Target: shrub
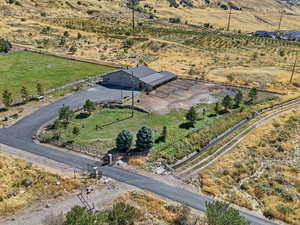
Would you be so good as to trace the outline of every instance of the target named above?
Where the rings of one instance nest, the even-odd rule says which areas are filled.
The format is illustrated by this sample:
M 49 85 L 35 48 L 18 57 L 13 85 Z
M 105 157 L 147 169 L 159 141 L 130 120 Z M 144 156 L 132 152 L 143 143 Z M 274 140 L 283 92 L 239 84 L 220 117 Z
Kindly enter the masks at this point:
M 84 111 L 88 112 L 90 115 L 95 109 L 96 111 L 96 104 L 92 101 L 88 99 L 88 101 L 87 99 L 83 107 Z
M 130 48 L 134 45 L 134 41 L 130 39 L 126 40 L 123 42 L 123 47 L 126 48 Z
M 12 47 L 11 43 L 8 41 L 1 38 L 0 39 L 0 53 L 3 52 L 8 53 L 9 51 Z
M 110 225 L 125 225 L 132 224 L 133 221 L 139 216 L 139 212 L 133 207 L 129 205 L 122 202 L 119 202 L 114 205 L 112 209 L 109 213 L 108 216 L 108 220 Z
M 245 219 L 244 217 L 240 216 L 239 211 L 229 206 L 229 205 L 230 204 L 217 201 L 213 201 L 215 202 L 207 203 L 209 202 L 206 203 L 207 213 L 208 224 L 211 225 L 229 225 L 227 224 L 234 225 L 250 225 L 250 222 Z
M 274 217 L 274 212 L 270 209 L 266 209 L 265 211 L 264 209 L 263 215 L 267 218 L 269 219 L 273 219 Z

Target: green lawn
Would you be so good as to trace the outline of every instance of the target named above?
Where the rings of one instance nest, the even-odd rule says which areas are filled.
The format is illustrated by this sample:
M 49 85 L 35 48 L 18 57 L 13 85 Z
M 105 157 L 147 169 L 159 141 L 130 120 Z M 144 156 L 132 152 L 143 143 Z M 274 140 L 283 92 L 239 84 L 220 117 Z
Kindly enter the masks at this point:
M 61 86 L 69 82 L 75 81 L 88 76 L 98 75 L 115 69 L 107 66 L 99 65 L 70 60 L 52 56 L 24 51 L 25 52 L 16 52 L 9 54 L 0 54 L 0 93 L 2 93 L 4 89 L 8 89 L 13 92 L 15 97 L 19 96 L 19 93 L 22 86 L 27 87 L 31 94 L 36 93 L 36 84 L 40 82 L 45 90 Z
M 207 113 L 207 116 L 203 117 L 202 113 L 198 113 L 198 120 L 193 127 L 187 127 L 188 122 L 185 118 L 186 111 L 177 112 L 173 112 L 163 115 L 149 114 L 135 111 L 132 119 L 130 109 L 99 109 L 90 116 L 86 117 L 77 116 L 72 122 L 67 129 L 61 128 L 60 130 L 61 136 L 60 140 L 64 142 L 73 142 L 74 144 L 100 150 L 104 152 L 115 147 L 115 138 L 122 129 L 128 129 L 135 134 L 142 126 L 146 125 L 152 128 L 155 135 L 155 139 L 159 138 L 163 130 L 163 126 L 167 126 L 167 139 L 166 143 L 161 142 L 154 145 L 153 153 L 166 157 L 174 157 L 179 158 L 204 145 L 213 137 L 223 132 L 231 126 L 247 116 L 248 112 L 239 113 L 239 110 L 235 110 L 231 113 L 211 116 L 214 112 L 210 109 Z M 49 130 L 41 135 L 51 138 L 56 130 Z M 80 133 L 77 137 L 72 133 L 73 127 L 80 127 Z M 104 126 L 102 129 L 95 130 L 97 125 Z M 200 133 L 202 137 L 195 137 L 195 133 Z M 190 140 L 190 134 L 191 136 L 194 140 Z

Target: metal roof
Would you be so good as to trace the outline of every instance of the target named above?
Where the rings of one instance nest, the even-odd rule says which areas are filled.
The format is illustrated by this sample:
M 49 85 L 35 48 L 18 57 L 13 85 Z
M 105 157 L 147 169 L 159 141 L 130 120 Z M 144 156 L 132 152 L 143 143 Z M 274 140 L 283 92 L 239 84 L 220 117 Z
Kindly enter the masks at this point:
M 149 68 L 146 66 L 136 66 L 138 67 L 133 67 L 125 69 L 123 69 L 110 73 L 109 73 L 105 76 L 108 76 L 114 73 L 119 72 L 124 73 L 124 75 L 131 76 L 133 75 L 134 77 L 143 82 L 154 87 L 167 82 L 176 78 L 177 77 L 175 74 L 168 72 L 158 72 Z
M 153 74 L 157 72 L 145 66 L 139 66 L 135 67 L 133 67 L 126 69 L 124 69 L 120 70 L 134 76 L 135 77 L 140 79 Z
M 142 81 L 147 84 L 151 85 L 152 86 L 156 86 L 164 83 L 174 79 L 177 77 L 176 75 L 169 72 L 158 72 L 160 73 L 155 73 L 140 79 Z

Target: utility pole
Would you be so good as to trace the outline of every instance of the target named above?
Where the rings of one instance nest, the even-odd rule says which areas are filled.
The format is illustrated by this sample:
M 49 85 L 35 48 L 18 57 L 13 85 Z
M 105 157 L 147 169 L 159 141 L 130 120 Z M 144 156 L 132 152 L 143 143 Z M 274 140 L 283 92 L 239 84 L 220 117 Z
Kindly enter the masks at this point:
M 135 29 L 135 10 L 133 2 L 132 4 L 132 26 L 133 32 Z
M 278 31 L 280 31 L 283 18 L 283 12 L 281 12 L 281 14 L 279 22 Z
M 292 83 L 296 68 L 298 55 L 298 52 L 296 52 L 295 62 L 294 63 L 292 72 L 290 80 L 290 83 Z
M 134 117 L 134 80 L 133 82 L 134 78 L 133 73 L 132 71 L 132 80 L 131 78 L 132 84 L 132 103 L 131 107 L 132 111 L 132 117 Z
M 230 29 L 231 22 L 232 8 L 230 7 L 229 17 L 228 18 L 227 31 L 231 30 Z

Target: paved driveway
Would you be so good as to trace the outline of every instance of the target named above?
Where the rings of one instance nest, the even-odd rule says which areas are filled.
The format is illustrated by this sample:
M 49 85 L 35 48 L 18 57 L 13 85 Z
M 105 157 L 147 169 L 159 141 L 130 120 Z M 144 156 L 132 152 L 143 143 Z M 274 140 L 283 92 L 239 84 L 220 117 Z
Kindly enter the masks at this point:
M 73 108 L 78 108 L 83 105 L 86 100 L 90 99 L 94 101 L 98 101 L 115 100 L 120 99 L 120 90 L 107 88 L 102 86 L 96 86 L 82 91 L 62 99 L 39 110 L 26 117 L 10 128 L 4 129 L 0 129 L 0 143 L 13 147 L 59 162 L 69 165 L 76 168 L 87 168 L 87 164 L 93 164 L 97 162 L 81 156 L 79 156 L 70 152 L 62 151 L 49 147 L 36 144 L 32 141 L 32 137 L 40 127 L 49 121 L 55 118 L 59 109 L 63 104 L 71 106 Z M 111 167 L 100 167 L 103 174 L 114 179 L 157 194 L 176 201 L 185 204 L 202 211 L 206 211 L 205 202 L 212 200 L 209 197 L 167 184 L 159 181 L 152 178 L 130 172 L 123 169 Z M 249 212 L 240 212 L 254 225 L 273 225 L 274 223 L 268 221 L 263 218 L 256 217 Z M 127 96 L 132 93 L 129 91 L 124 91 L 122 95 Z
M 3 132 L 28 141 L 32 141 L 32 136 L 37 132 L 39 128 L 45 124 L 58 116 L 58 111 L 63 105 L 67 105 L 74 109 L 79 108 L 84 104 L 87 99 L 98 102 L 102 101 L 106 101 L 121 100 L 121 90 L 116 88 L 111 88 L 99 85 L 97 85 L 92 87 L 78 92 L 72 95 L 66 97 L 56 102 L 42 108 L 27 116 L 18 122 L 14 125 L 2 131 Z M 122 92 L 124 97 L 127 96 L 131 96 L 131 91 L 123 90 Z M 135 95 L 139 93 L 138 91 L 134 91 Z

